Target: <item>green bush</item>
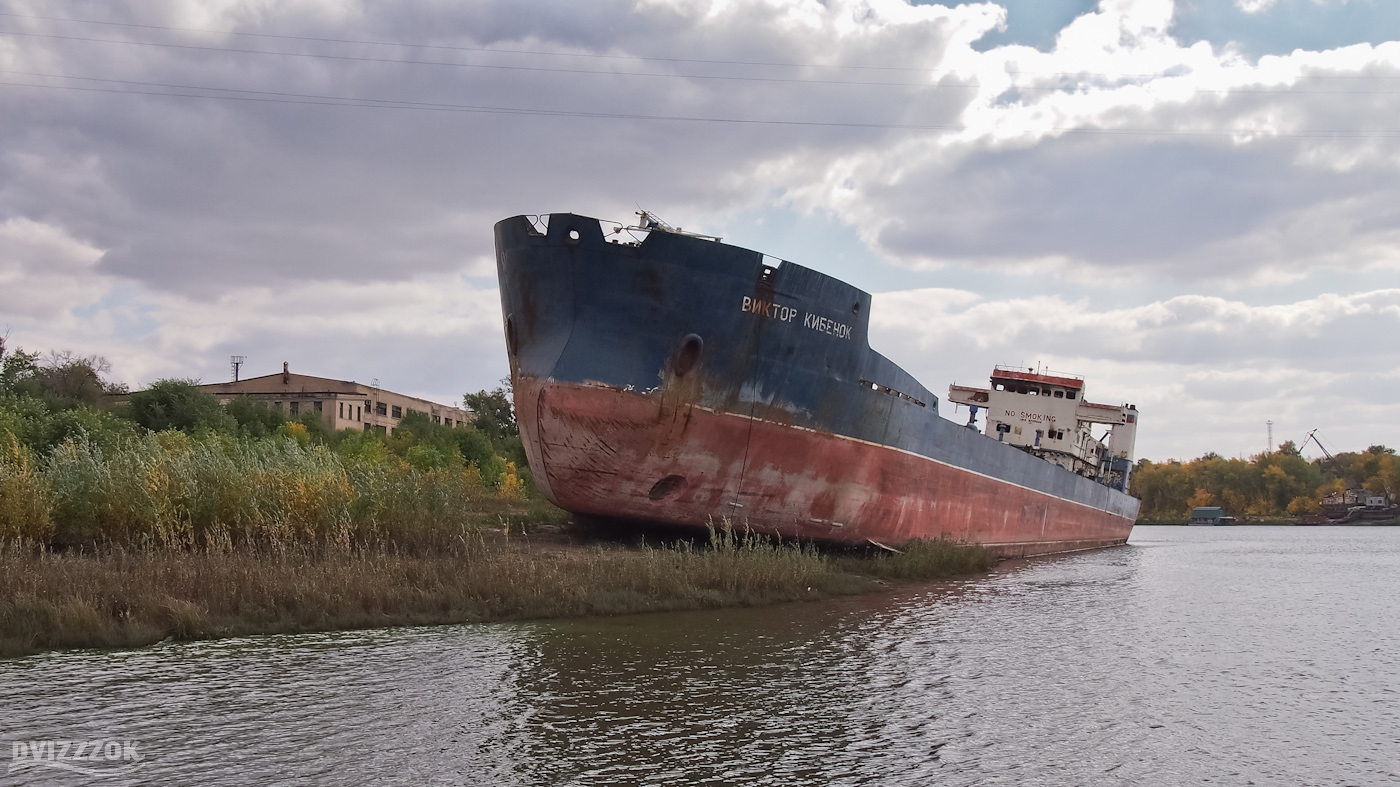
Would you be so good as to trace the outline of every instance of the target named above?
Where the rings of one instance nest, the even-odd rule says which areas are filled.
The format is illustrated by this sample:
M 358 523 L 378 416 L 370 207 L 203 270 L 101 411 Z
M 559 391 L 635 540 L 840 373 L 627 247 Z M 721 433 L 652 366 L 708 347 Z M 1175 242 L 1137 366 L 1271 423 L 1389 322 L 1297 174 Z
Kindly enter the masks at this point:
M 139 431 L 131 421 L 111 412 L 80 406 L 63 410 L 54 410 L 42 399 L 18 396 L 0 396 L 0 433 L 13 434 L 20 443 L 38 456 L 46 456 L 57 446 L 70 439 L 83 438 L 103 447 L 112 447 L 137 435 Z
M 152 383 L 147 389 L 130 394 L 130 415 L 137 423 L 153 432 L 172 430 L 191 432 L 201 429 L 220 431 L 235 431 L 238 425 L 234 418 L 221 407 L 216 398 L 198 388 L 198 381 L 183 379 L 163 379 Z
M 240 396 L 228 402 L 224 409 L 237 425 L 237 430 L 240 435 L 255 438 L 267 437 L 275 433 L 285 420 L 280 409 L 272 408 L 264 401 L 246 396 Z

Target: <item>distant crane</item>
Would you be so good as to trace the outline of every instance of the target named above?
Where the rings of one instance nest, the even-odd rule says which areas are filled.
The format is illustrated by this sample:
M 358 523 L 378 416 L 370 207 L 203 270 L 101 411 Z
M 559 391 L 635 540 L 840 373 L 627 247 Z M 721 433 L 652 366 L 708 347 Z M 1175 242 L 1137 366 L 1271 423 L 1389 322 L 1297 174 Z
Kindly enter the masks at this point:
M 1318 430 L 1314 429 L 1307 434 L 1299 448 L 1300 453 L 1310 440 L 1321 450 L 1327 460 L 1332 466 L 1334 470 L 1347 486 L 1350 489 L 1352 484 L 1340 466 L 1335 457 L 1325 447 L 1315 435 Z

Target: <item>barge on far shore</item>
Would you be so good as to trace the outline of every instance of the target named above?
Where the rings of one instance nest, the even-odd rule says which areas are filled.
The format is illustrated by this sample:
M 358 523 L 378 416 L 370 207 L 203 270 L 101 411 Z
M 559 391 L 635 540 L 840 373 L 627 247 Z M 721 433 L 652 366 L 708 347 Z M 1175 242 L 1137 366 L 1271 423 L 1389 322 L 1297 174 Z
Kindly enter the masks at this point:
M 1136 407 L 1086 403 L 1082 378 L 996 366 L 988 389 L 951 385 L 949 399 L 972 412 L 965 426 L 939 416 L 939 398 L 868 344 L 871 295 L 817 271 L 667 226 L 646 213 L 631 227 L 567 213 L 507 218 L 495 226 L 498 273 L 517 419 L 536 484 L 553 503 L 575 514 L 703 528 L 726 517 L 738 528 L 821 541 L 894 545 L 916 538 L 949 538 L 984 544 L 1001 556 L 1029 556 L 1125 543 L 1140 503 L 1128 494 L 1137 419 Z M 975 428 L 978 413 L 986 411 L 985 434 Z M 1108 427 L 1097 440 L 1090 431 L 1096 423 Z

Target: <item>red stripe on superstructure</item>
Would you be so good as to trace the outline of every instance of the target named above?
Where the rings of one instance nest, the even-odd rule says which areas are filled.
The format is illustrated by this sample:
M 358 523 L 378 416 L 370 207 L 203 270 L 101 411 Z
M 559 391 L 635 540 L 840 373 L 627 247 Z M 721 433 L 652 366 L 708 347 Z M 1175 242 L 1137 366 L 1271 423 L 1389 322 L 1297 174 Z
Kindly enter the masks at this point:
M 872 540 L 897 543 L 915 538 L 949 537 L 987 544 L 1003 555 L 1032 555 L 1124 543 L 1132 528 L 1131 519 L 885 446 L 776 423 L 714 412 L 652 395 L 601 387 L 523 379 L 516 381 L 517 411 L 529 458 L 544 491 L 558 506 L 574 513 L 657 521 L 701 527 L 727 516 L 736 524 L 779 535 L 858 543 Z M 679 476 L 685 481 L 656 487 L 661 478 Z
M 991 376 L 993 380 L 1002 379 L 1008 379 L 1056 385 L 1078 389 L 1082 389 L 1083 381 L 1078 379 L 1006 370 L 994 370 Z

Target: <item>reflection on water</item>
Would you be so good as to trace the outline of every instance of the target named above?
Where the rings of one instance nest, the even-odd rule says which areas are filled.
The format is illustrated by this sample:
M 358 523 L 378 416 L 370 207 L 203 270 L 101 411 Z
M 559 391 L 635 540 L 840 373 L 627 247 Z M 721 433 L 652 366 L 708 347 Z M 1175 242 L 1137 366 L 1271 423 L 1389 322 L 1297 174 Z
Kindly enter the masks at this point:
M 242 784 L 295 779 L 318 783 L 589 785 L 598 784 L 1400 784 L 1400 617 L 1392 601 L 1400 563 L 1400 528 L 1137 528 L 1129 547 L 1008 565 L 985 577 L 875 597 L 767 608 L 576 621 L 254 638 L 111 653 L 66 653 L 0 662 L 0 746 L 31 739 L 136 740 L 147 760 L 131 782 Z M 3 776 L 12 782 L 117 783 L 121 780 L 30 771 Z

